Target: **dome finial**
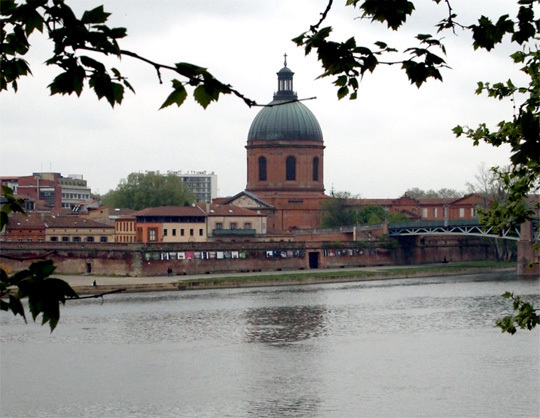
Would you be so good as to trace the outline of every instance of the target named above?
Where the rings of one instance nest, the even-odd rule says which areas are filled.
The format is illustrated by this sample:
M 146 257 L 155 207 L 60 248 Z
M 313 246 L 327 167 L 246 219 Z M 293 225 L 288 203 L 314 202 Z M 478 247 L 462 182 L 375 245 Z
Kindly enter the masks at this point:
M 285 52 L 284 57 L 284 65 L 286 68 L 287 64 L 287 55 Z

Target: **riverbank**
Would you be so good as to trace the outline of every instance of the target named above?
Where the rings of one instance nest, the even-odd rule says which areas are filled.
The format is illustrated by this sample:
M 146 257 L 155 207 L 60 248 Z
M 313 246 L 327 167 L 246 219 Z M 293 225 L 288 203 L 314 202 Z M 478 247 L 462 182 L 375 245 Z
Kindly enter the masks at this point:
M 514 272 L 517 264 L 508 262 L 499 263 L 495 262 L 470 262 L 406 266 L 385 266 L 336 269 L 280 271 L 251 273 L 239 273 L 183 276 L 135 277 L 121 276 L 96 276 L 92 275 L 72 276 L 60 276 L 80 295 L 99 294 L 116 291 L 120 289 L 124 292 L 146 292 L 184 290 L 218 289 L 229 288 L 317 284 L 421 277 L 458 275 L 494 272 Z

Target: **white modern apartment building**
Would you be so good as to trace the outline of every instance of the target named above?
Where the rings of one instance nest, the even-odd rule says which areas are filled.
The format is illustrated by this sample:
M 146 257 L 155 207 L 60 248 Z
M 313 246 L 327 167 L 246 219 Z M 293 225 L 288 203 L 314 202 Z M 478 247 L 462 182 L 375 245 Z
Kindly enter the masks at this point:
M 79 174 L 70 174 L 66 177 L 58 177 L 58 183 L 61 187 L 62 199 L 62 207 L 72 209 L 74 206 L 83 202 L 91 200 L 91 189 L 87 185 L 87 181 L 83 179 L 83 176 Z
M 183 182 L 194 195 L 198 203 L 211 203 L 217 196 L 217 175 L 213 172 L 208 173 L 205 171 L 189 171 L 185 172 L 181 171 L 168 171 L 168 174 L 173 174 L 181 178 Z

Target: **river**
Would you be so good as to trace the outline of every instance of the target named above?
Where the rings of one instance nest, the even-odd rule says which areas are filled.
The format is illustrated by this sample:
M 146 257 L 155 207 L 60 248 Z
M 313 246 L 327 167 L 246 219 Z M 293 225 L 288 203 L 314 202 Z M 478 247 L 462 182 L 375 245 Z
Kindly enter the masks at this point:
M 540 330 L 520 331 L 513 337 L 494 327 L 495 319 L 510 313 L 511 303 L 499 296 L 508 289 L 540 306 L 540 279 L 518 279 L 510 274 L 384 280 L 341 284 L 110 295 L 101 300 L 70 301 L 63 309 L 59 327 L 51 334 L 48 329 L 3 312 L 0 316 L 1 380 L 1 417 L 168 417 L 510 417 L 540 417 Z

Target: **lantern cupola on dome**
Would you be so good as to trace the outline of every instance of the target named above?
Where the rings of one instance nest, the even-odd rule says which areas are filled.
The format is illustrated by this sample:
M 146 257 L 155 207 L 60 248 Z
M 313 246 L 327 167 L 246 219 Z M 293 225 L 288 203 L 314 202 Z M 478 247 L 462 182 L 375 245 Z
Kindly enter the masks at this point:
M 293 88 L 293 80 L 294 72 L 287 67 L 286 54 L 285 55 L 284 67 L 277 72 L 278 80 L 278 88 L 273 97 L 273 101 L 264 107 L 256 116 L 251 125 L 248 135 L 248 141 L 265 140 L 300 140 L 323 141 L 323 135 L 319 124 L 316 118 L 310 110 L 302 103 L 298 101 L 298 97 Z

